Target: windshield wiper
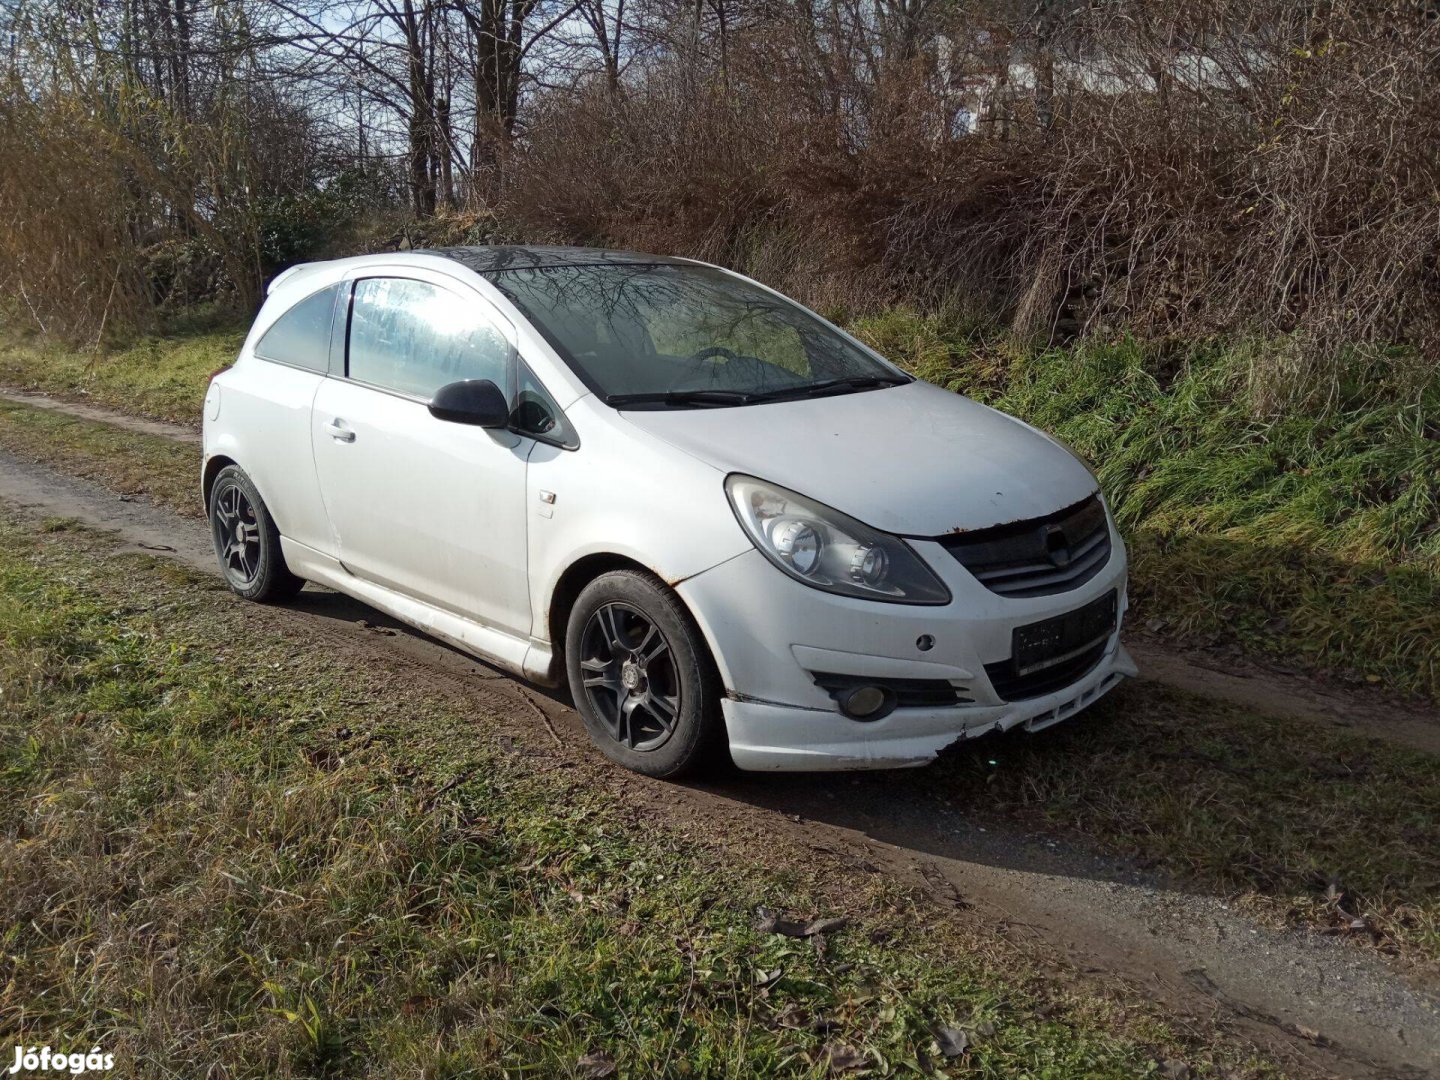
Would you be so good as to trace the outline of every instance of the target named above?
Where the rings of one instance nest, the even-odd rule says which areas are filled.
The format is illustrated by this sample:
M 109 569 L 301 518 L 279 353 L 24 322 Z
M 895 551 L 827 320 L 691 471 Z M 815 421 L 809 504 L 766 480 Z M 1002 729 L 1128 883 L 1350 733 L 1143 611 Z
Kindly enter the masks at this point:
M 712 388 L 609 395 L 605 399 L 606 403 L 615 407 L 644 404 L 720 406 L 751 404 L 841 393 L 856 390 L 902 385 L 910 381 L 903 376 L 887 375 L 860 375 L 824 380 L 820 382 L 783 387 L 767 391 L 742 391 Z
M 713 405 L 718 406 L 744 404 L 756 399 L 754 395 L 739 391 L 716 389 L 693 389 L 658 392 L 636 393 L 609 395 L 604 399 L 608 405 L 619 407 L 638 404 L 697 405 Z
M 748 399 L 752 402 L 781 400 L 804 397 L 819 396 L 856 390 L 902 385 L 911 381 L 899 375 L 858 375 L 824 380 L 820 382 L 781 388 L 767 392 L 754 393 Z

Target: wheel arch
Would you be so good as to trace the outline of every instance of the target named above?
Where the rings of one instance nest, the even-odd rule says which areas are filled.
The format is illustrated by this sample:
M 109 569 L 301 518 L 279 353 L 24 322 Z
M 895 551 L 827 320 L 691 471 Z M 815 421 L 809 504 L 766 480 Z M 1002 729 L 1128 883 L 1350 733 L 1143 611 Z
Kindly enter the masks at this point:
M 202 476 L 202 510 L 208 518 L 211 491 L 217 476 L 226 466 L 239 464 L 231 458 L 223 454 L 215 454 L 206 460 Z
M 581 592 L 594 580 L 606 573 L 618 570 L 633 570 L 647 575 L 669 590 L 694 626 L 706 660 L 718 676 L 719 667 L 715 659 L 713 645 L 700 620 L 696 618 L 687 601 L 665 578 L 650 567 L 631 557 L 612 552 L 595 552 L 579 558 L 564 570 L 551 593 L 545 623 L 552 652 L 552 672 L 558 676 L 558 685 L 565 685 L 565 637 L 570 614 Z
M 610 571 L 629 569 L 657 577 L 652 569 L 632 558 L 612 552 L 597 552 L 580 557 L 563 571 L 551 593 L 546 618 L 546 629 L 557 667 L 563 682 L 565 637 L 569 616 L 579 595 L 590 582 Z

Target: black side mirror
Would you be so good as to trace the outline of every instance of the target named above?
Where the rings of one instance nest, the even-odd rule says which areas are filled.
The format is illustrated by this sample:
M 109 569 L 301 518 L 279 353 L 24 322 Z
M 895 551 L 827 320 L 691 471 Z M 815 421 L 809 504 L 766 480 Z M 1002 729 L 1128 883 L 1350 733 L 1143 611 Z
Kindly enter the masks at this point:
M 445 385 L 437 391 L 429 405 L 429 412 L 439 420 L 488 428 L 506 428 L 509 423 L 509 409 L 504 395 L 493 381 L 481 379 L 460 381 Z

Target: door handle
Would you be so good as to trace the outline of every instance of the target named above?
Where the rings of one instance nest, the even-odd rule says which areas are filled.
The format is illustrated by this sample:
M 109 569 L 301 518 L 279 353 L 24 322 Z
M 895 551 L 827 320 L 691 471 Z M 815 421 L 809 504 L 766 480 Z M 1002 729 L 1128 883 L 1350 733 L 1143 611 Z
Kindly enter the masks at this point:
M 324 431 L 334 439 L 341 442 L 350 443 L 355 441 L 356 435 L 354 431 L 344 426 L 341 421 L 337 420 L 324 425 Z

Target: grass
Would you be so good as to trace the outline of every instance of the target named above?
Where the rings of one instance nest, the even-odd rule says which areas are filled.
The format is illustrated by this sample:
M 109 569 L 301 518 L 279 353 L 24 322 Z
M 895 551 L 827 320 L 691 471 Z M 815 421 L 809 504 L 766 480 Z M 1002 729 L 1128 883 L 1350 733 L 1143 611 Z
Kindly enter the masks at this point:
M 1179 641 L 1240 644 L 1354 682 L 1368 682 L 1440 699 L 1440 379 L 1421 384 L 1393 357 L 1356 355 L 1325 400 L 1298 403 L 1283 414 L 1264 415 L 1256 373 L 1267 365 L 1257 346 L 1197 345 L 1176 357 L 1157 358 L 1133 341 L 1045 351 L 991 349 L 935 319 L 896 312 L 860 323 L 860 333 L 927 379 L 966 393 L 1061 436 L 1093 463 L 1132 550 L 1132 592 L 1138 622 Z
M 1240 894 L 1292 923 L 1337 931 L 1427 960 L 1440 960 L 1440 764 L 1431 757 L 1310 722 L 1261 717 L 1237 708 L 1148 684 L 1127 687 L 1095 708 L 1081 724 L 1063 725 L 1039 739 L 980 743 L 940 767 L 916 775 L 915 783 L 932 786 L 937 797 L 978 812 L 1017 816 L 1027 827 L 1054 828 L 1090 846 L 1121 853 L 1211 891 Z M 100 422 L 63 419 L 64 445 L 39 439 L 27 444 L 62 467 L 105 480 L 115 454 L 114 429 Z M 173 458 L 174 444 L 154 436 L 125 434 L 123 452 L 147 467 L 146 483 L 185 492 L 187 510 L 197 513 L 189 487 L 195 464 L 191 447 Z M 0 446 L 11 446 L 13 428 L 4 426 L 8 411 L 30 413 L 18 425 L 57 423 L 52 415 L 31 407 L 0 408 Z
M 1125 685 L 1089 711 L 1081 721 L 1051 729 L 1041 738 L 980 743 L 923 774 L 921 781 L 945 802 L 966 811 L 992 814 L 1106 849 L 1222 895 L 1238 895 L 1252 907 L 1286 922 L 1379 944 L 1432 965 L 1440 959 L 1440 759 L 1316 723 L 1263 716 L 1152 683 Z
M 147 337 L 121 344 L 110 344 L 94 349 L 75 349 L 38 335 L 7 329 L 0 337 L 0 385 L 38 391 L 62 397 L 81 398 L 105 406 L 176 422 L 198 424 L 205 388 L 211 373 L 233 362 L 245 337 L 246 327 L 209 318 L 198 318 L 174 325 L 166 337 Z
M 91 479 L 125 495 L 142 495 L 185 516 L 200 516 L 199 448 L 158 437 L 137 434 L 112 425 L 75 418 L 62 413 L 0 400 L 0 447 L 23 458 L 45 462 L 71 474 Z
M 832 1058 L 852 1052 L 882 1075 L 913 1075 L 923 1052 L 944 1067 L 935 1076 L 1128 1077 L 1154 1072 L 1156 1058 L 1184 1054 L 1195 1074 L 1268 1074 L 1241 1051 L 1185 1043 L 1141 1007 L 1123 1009 L 1092 993 L 1082 998 L 963 934 L 875 876 L 841 883 L 809 853 L 764 846 L 792 869 L 697 841 L 619 803 L 605 786 L 504 753 L 474 724 L 471 705 L 427 697 L 400 675 L 302 644 L 307 632 L 233 601 L 214 581 L 139 555 L 110 556 L 106 538 L 54 521 L 42 527 L 0 518 L 0 861 L 0 1011 L 17 1042 L 106 1049 L 128 1075 L 460 1077 L 588 1075 L 579 1063 L 616 1060 L 620 1075 L 830 1076 Z M 855 924 L 827 938 L 828 950 L 758 931 L 751 913 L 760 903 L 801 913 L 850 916 Z M 973 1045 L 952 1063 L 935 1056 L 934 1024 L 964 1025 Z

